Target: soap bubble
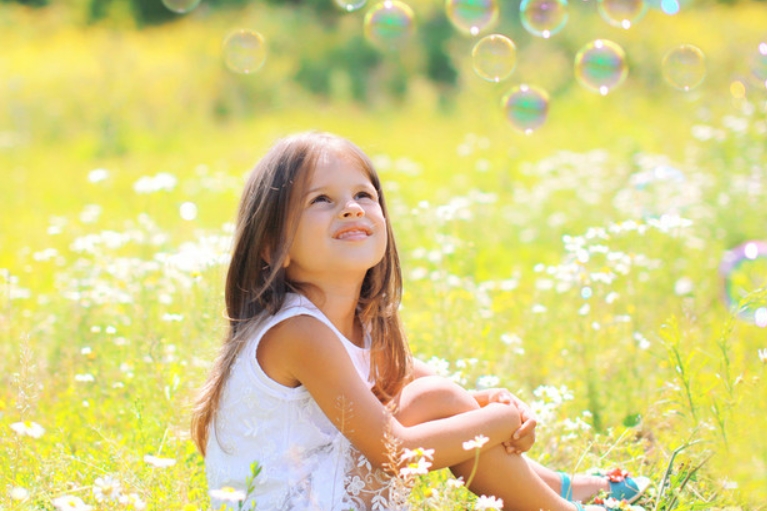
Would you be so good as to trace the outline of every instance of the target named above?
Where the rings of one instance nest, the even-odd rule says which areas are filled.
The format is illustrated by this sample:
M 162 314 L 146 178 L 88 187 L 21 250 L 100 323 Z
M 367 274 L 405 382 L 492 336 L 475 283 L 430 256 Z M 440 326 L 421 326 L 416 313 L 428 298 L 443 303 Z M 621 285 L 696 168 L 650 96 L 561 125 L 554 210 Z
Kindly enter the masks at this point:
M 602 18 L 612 25 L 626 29 L 628 29 L 641 19 L 647 10 L 647 6 L 644 0 L 598 0 L 598 10 Z
M 763 42 L 759 44 L 758 51 L 752 56 L 751 65 L 751 74 L 761 86 L 767 87 L 767 42 Z
M 415 23 L 413 10 L 406 4 L 398 0 L 386 0 L 372 7 L 367 13 L 364 20 L 364 30 L 366 38 L 381 49 L 390 49 L 403 46 L 412 36 L 415 30 Z
M 497 0 L 446 0 L 446 14 L 451 23 L 461 32 L 475 36 L 484 31 L 491 28 L 497 23 L 499 15 L 499 6 Z
M 353 12 L 358 10 L 362 8 L 365 4 L 367 0 L 335 0 L 336 5 L 343 10 L 347 12 Z
M 626 62 L 624 50 L 617 44 L 609 40 L 599 39 L 584 46 L 577 54 L 575 58 L 575 76 L 579 83 L 589 89 L 605 95 L 624 81 L 628 73 L 628 67 Z
M 503 97 L 502 104 L 507 120 L 511 123 L 513 127 L 527 134 L 531 133 L 538 128 L 543 125 L 547 118 L 549 107 L 549 96 L 545 91 L 537 87 L 524 84 L 513 88 Z
M 723 257 L 719 267 L 719 273 L 723 280 L 724 300 L 728 307 L 737 308 L 736 313 L 739 318 L 762 327 L 767 327 L 767 292 L 767 259 L 767 242 L 759 241 L 748 241 L 728 251 Z
M 523 0 L 520 5 L 520 20 L 525 29 L 532 34 L 540 37 L 547 38 L 559 32 L 566 24 L 568 19 L 567 4 L 567 0 Z
M 680 11 L 681 7 L 679 0 L 661 0 L 660 8 L 665 14 L 672 15 L 676 14 Z
M 680 90 L 688 91 L 696 87 L 704 80 L 706 73 L 705 57 L 702 51 L 696 46 L 685 44 L 677 47 L 667 52 L 662 61 L 662 74 L 667 83 Z
M 513 41 L 504 35 L 497 34 L 493 34 L 484 37 L 476 43 L 473 49 L 472 54 L 473 67 L 477 75 L 488 81 L 497 82 L 505 79 L 512 74 L 516 65 L 516 47 Z
M 182 14 L 187 13 L 191 11 L 199 5 L 200 0 L 162 0 L 163 5 L 168 9 L 176 13 Z
M 240 29 L 231 33 L 225 38 L 223 46 L 224 56 L 225 63 L 230 70 L 237 73 L 248 74 L 258 71 L 263 65 L 266 59 L 266 45 L 263 37 L 260 33 L 250 30 Z

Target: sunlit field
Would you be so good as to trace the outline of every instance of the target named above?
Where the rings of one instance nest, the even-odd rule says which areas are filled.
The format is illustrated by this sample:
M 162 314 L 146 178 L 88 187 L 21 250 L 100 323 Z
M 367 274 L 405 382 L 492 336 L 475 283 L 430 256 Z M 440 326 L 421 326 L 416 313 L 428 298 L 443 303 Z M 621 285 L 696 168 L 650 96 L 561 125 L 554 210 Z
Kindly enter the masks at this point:
M 353 101 L 347 76 L 337 72 L 324 96 L 311 95 L 291 80 L 299 55 L 308 57 L 344 38 L 360 37 L 362 13 L 340 14 L 335 30 L 327 30 L 307 13 L 255 3 L 238 11 L 199 9 L 169 24 L 138 28 L 117 5 L 109 18 L 87 25 L 73 1 L 42 9 L 0 6 L 0 510 L 94 509 L 205 510 L 210 508 L 203 461 L 189 438 L 190 402 L 213 360 L 225 327 L 222 293 L 235 210 L 244 176 L 277 137 L 299 130 L 321 129 L 349 137 L 371 155 L 383 179 L 406 280 L 402 312 L 413 353 L 468 388 L 505 386 L 533 405 L 539 419 L 537 442 L 529 456 L 569 473 L 619 466 L 654 481 L 640 503 L 646 510 L 767 509 L 767 381 L 767 92 L 749 67 L 767 38 L 767 3 L 691 4 L 673 17 L 653 8 L 630 30 L 608 26 L 592 9 L 575 10 L 564 31 L 548 40 L 521 37 L 515 74 L 498 84 L 481 80 L 471 71 L 471 37 L 450 40 L 460 79 L 456 89 L 446 94 L 417 74 L 424 65 L 419 51 L 382 52 L 381 83 L 398 66 L 413 77 L 401 98 L 372 91 L 367 101 Z M 625 82 L 605 96 L 581 88 L 572 77 L 573 53 L 597 36 L 612 39 L 625 48 L 630 72 Z M 520 133 L 504 117 L 500 99 L 511 85 L 536 82 L 551 92 L 549 118 L 531 134 Z M 265 66 L 255 74 L 234 74 L 222 64 L 221 41 L 230 30 L 243 26 L 259 29 L 271 45 Z M 485 509 L 443 471 L 411 479 L 413 509 Z M 694 43 L 705 53 L 708 72 L 702 84 L 687 92 L 666 85 L 658 65 L 666 50 L 682 43 Z M 443 4 L 421 0 L 412 3 L 418 15 Z

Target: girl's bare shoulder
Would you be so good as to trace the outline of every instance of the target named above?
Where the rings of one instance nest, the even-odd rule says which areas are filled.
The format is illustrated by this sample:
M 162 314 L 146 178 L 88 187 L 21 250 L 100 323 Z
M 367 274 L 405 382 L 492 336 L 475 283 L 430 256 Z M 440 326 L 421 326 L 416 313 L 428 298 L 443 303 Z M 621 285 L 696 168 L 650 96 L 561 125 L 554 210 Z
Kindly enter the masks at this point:
M 269 329 L 263 336 L 258 346 L 256 357 L 259 364 L 268 376 L 284 386 L 295 387 L 301 385 L 300 374 L 307 363 L 315 364 L 318 360 L 338 360 L 338 355 L 346 352 L 330 328 L 318 319 L 309 315 L 297 315 L 284 320 Z

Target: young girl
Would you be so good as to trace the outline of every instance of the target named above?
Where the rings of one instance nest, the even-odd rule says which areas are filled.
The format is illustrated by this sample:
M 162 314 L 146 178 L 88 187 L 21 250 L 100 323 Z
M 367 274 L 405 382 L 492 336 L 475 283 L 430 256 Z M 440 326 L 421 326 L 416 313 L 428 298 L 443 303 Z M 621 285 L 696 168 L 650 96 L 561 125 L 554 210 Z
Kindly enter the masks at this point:
M 572 502 L 587 499 L 601 490 L 614 491 L 614 496 L 634 497 L 638 489 L 631 478 L 615 484 L 604 477 L 580 475 L 572 478 L 545 468 L 521 455 L 533 445 L 535 421 L 526 405 L 503 389 L 471 393 L 448 380 L 439 378 L 411 356 L 398 314 L 402 284 L 398 255 L 379 179 L 369 158 L 351 141 L 329 134 L 311 132 L 280 139 L 250 174 L 241 199 L 225 296 L 229 327 L 221 352 L 197 401 L 192 422 L 193 437 L 204 456 L 209 489 L 234 488 L 247 494 L 244 509 L 275 510 L 345 510 L 390 509 L 391 474 L 385 470 L 394 449 L 434 449 L 432 469 L 449 467 L 456 476 L 467 478 L 474 466 L 474 452 L 463 449 L 463 443 L 480 435 L 486 436 L 470 491 L 503 499 L 507 510 L 575 510 L 583 507 Z M 263 469 L 255 479 L 250 478 L 254 461 Z M 213 498 L 214 510 L 227 502 Z

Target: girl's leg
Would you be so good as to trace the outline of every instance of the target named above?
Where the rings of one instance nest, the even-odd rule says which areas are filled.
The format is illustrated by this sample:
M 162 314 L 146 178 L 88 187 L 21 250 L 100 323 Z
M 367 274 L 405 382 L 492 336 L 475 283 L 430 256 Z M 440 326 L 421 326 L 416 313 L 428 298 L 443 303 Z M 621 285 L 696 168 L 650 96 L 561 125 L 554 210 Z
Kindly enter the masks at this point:
M 580 501 L 584 501 L 589 499 L 597 494 L 601 490 L 609 491 L 610 487 L 607 479 L 603 477 L 583 474 L 570 475 L 572 493 L 571 500 Z M 561 494 L 561 485 L 562 479 L 560 474 L 552 470 L 529 458 L 525 458 L 528 463 L 541 479 L 557 493 Z
M 543 509 L 551 511 L 572 511 L 576 509 L 575 505 L 560 497 L 558 493 L 542 479 L 527 460 L 518 454 L 507 454 L 503 445 L 498 445 L 485 451 L 480 455 L 477 467 L 470 489 L 475 494 L 493 496 L 503 499 L 505 510 L 536 511 Z M 436 377 L 424 377 L 416 380 L 405 387 L 397 401 L 396 417 L 403 425 L 411 425 L 465 413 L 480 408 L 475 400 L 466 390 L 444 378 Z M 471 453 L 467 453 L 467 460 L 450 468 L 455 475 L 467 479 L 474 467 L 474 458 Z

